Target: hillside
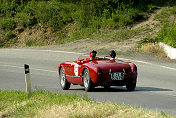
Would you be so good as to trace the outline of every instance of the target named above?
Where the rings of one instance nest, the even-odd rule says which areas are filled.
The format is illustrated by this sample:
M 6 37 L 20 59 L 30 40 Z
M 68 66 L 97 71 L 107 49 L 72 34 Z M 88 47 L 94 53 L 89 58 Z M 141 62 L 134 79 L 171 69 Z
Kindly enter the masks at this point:
M 114 0 L 97 0 L 95 1 L 89 0 L 36 0 L 5 0 L 0 0 L 0 47 L 31 47 L 53 45 L 64 44 L 65 48 L 76 49 L 81 49 L 88 48 L 86 49 L 96 48 L 101 52 L 105 52 L 111 48 L 121 52 L 135 51 L 138 43 L 142 44 L 157 41 L 162 41 L 174 47 L 176 46 L 176 40 L 175 36 L 176 32 L 175 21 L 176 7 L 174 7 L 176 2 L 173 0 L 127 0 L 121 0 L 117 2 Z M 70 46 L 75 44 L 74 40 L 78 46 Z M 63 45 L 58 46 L 63 48 Z M 142 43 L 138 42 L 142 40 Z M 83 43 L 86 45 L 81 45 Z M 164 11 L 162 10 L 167 9 Z

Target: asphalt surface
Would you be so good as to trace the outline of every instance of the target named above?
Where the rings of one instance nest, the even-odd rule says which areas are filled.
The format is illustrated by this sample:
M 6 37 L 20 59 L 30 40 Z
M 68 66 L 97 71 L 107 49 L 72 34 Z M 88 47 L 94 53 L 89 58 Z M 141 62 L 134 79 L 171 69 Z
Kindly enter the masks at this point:
M 32 89 L 43 89 L 51 91 L 55 91 L 67 94 L 72 93 L 82 94 L 86 94 L 95 100 L 100 102 L 105 101 L 110 102 L 114 102 L 118 104 L 126 104 L 156 111 L 160 111 L 174 115 L 176 115 L 176 63 L 162 63 L 151 61 L 150 62 L 139 60 L 135 58 L 131 59 L 123 59 L 126 61 L 130 61 L 136 64 L 138 68 L 138 80 L 136 90 L 132 92 L 128 92 L 125 87 L 112 87 L 108 92 L 101 87 L 95 88 L 93 92 L 88 92 L 88 93 L 84 91 L 83 87 L 79 86 L 73 86 L 73 84 L 69 90 L 62 90 L 59 84 L 57 68 L 61 62 L 73 60 L 77 60 L 81 53 L 68 52 L 51 50 L 29 49 L 0 49 L 0 90 L 25 90 L 25 85 L 24 64 L 29 64 L 30 68 L 31 79 Z

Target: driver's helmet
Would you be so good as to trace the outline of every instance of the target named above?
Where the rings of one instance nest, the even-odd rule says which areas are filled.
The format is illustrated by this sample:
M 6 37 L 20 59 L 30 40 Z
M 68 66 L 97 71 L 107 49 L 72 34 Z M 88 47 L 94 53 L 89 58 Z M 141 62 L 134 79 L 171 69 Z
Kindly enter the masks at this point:
M 116 56 L 116 52 L 113 50 L 111 50 L 109 54 L 111 56 L 109 57 L 115 58 Z
M 94 51 L 90 52 L 90 58 L 95 58 L 97 53 L 97 52 L 93 50 Z

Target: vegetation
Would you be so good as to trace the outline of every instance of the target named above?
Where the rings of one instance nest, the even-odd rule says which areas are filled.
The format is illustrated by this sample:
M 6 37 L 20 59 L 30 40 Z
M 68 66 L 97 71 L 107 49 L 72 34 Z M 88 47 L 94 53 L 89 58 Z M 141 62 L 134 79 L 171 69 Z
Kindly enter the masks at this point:
M 66 94 L 61 94 L 53 93 L 46 91 L 42 91 L 40 90 L 32 92 L 32 96 L 28 100 L 27 93 L 20 91 L 4 91 L 0 90 L 0 117 L 21 117 L 25 118 L 32 117 L 51 117 L 49 118 L 58 117 L 66 118 L 75 117 L 79 118 L 88 117 L 110 117 L 114 118 L 118 117 L 122 117 L 126 118 L 131 117 L 137 117 L 142 118 L 146 117 L 159 118 L 157 117 L 164 118 L 174 118 L 174 116 L 172 116 L 163 112 L 159 113 L 141 109 L 142 108 L 133 107 L 125 105 L 118 105 L 114 103 L 108 103 L 106 102 L 102 103 L 98 103 L 92 100 L 88 97 L 86 95 Z
M 163 42 L 171 46 L 176 48 L 176 23 L 172 24 L 174 23 L 166 23 L 168 24 L 164 24 L 164 25 L 160 31 L 157 36 L 157 39 L 161 42 Z
M 44 42 L 63 43 L 83 38 L 91 37 L 102 31 L 109 31 L 110 28 L 112 31 L 117 28 L 127 26 L 144 17 L 146 13 L 152 12 L 155 8 L 164 4 L 172 4 L 176 1 L 172 0 L 154 0 L 156 1 L 150 0 L 119 0 L 117 3 L 117 0 L 98 0 L 94 1 L 90 0 L 0 0 L 0 28 L 3 32 L 0 32 L 3 37 L 0 42 L 5 43 L 0 47 L 8 47 L 11 41 L 10 39 L 14 39 L 13 42 L 18 43 L 18 36 L 22 32 L 16 32 L 17 29 L 24 29 L 23 32 L 27 28 L 31 29 L 35 28 L 43 31 L 42 35 L 48 36 L 47 32 L 46 32 L 48 28 L 51 28 L 52 34 L 54 34 L 53 39 L 40 37 Z M 37 41 L 27 41 L 25 46 L 46 45 L 49 43 L 39 44 L 37 39 Z M 6 32 L 10 32 L 15 35 L 5 36 Z M 32 40 L 28 38 L 23 40 Z
M 173 8 L 167 8 L 164 10 L 158 15 L 156 15 L 155 19 L 160 20 L 163 25 L 163 26 L 157 35 L 156 39 L 160 42 L 163 42 L 171 46 L 176 48 L 176 20 L 172 18 L 175 18 L 176 16 L 176 7 L 171 7 Z

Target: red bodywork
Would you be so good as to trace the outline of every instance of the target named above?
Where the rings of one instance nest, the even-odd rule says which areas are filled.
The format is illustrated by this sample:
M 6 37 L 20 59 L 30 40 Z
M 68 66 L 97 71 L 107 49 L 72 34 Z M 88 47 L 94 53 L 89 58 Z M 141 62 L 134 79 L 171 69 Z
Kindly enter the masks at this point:
M 103 86 L 107 84 L 111 85 L 112 86 L 122 86 L 126 85 L 126 82 L 131 81 L 136 81 L 137 77 L 137 69 L 136 65 L 130 62 L 126 62 L 119 60 L 112 60 L 104 58 L 98 58 L 100 59 L 90 60 L 88 59 L 75 61 L 73 62 L 64 62 L 60 64 L 58 68 L 58 73 L 60 69 L 62 66 L 65 72 L 67 81 L 73 84 L 78 84 L 83 85 L 83 75 L 84 69 L 88 69 L 90 76 L 91 80 L 94 84 L 96 86 Z M 125 73 L 124 78 L 123 80 L 112 80 L 111 77 L 111 73 L 113 73 L 114 72 L 123 72 Z

